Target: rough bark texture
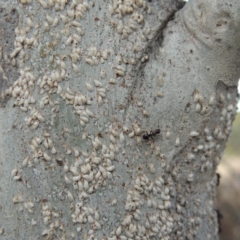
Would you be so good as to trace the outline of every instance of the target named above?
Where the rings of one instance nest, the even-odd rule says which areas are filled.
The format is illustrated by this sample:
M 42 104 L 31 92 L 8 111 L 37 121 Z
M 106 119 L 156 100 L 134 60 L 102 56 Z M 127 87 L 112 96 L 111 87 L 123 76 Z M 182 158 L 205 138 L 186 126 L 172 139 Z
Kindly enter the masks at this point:
M 217 179 L 215 172 L 229 134 L 236 110 L 237 92 L 237 82 L 239 77 L 240 1 L 223 1 L 193 0 L 187 3 L 170 0 L 154 1 L 133 0 L 117 1 L 45 0 L 0 1 L 0 88 L 1 92 L 0 127 L 1 138 L 0 145 L 0 184 L 1 196 L 0 239 L 107 239 L 111 240 L 142 239 L 182 240 L 187 239 L 218 239 L 218 219 L 214 205 Z

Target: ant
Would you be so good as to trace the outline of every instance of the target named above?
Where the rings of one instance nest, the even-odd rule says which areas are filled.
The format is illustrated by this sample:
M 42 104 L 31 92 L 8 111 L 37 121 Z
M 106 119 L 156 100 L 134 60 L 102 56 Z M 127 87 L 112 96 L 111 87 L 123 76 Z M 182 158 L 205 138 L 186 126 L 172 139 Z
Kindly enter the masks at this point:
M 221 177 L 219 173 L 216 173 L 217 179 L 216 187 L 217 186 L 218 186 L 220 182 L 220 179 Z
M 218 226 L 218 233 L 221 233 L 221 229 L 222 231 L 221 226 L 221 220 L 223 217 L 223 216 L 220 211 L 219 209 L 213 209 L 216 211 Z
M 160 134 L 161 130 L 160 132 L 160 129 L 157 129 L 153 131 L 148 132 L 150 133 L 146 132 L 147 133 L 143 134 L 142 138 L 145 140 L 149 140 L 150 138 L 153 139 L 153 135 L 154 136 L 158 134 Z

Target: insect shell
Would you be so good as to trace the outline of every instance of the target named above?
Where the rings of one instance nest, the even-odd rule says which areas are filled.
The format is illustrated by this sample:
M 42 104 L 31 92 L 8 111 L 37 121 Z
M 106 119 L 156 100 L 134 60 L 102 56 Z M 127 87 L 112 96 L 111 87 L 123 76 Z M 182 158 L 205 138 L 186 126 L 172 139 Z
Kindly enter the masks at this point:
M 153 140 L 153 136 L 158 135 L 156 134 L 160 134 L 161 130 L 159 129 L 157 129 L 153 131 L 148 132 L 150 133 L 146 132 L 147 133 L 143 134 L 142 138 L 145 140 L 149 140 L 151 137 Z

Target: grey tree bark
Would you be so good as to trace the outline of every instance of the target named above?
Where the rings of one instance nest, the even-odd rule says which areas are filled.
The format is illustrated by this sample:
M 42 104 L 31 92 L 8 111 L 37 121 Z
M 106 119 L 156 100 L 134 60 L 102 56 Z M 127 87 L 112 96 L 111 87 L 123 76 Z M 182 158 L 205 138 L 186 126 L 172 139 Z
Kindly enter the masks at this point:
M 0 118 L 1 130 L 0 150 L 1 155 L 0 182 L 1 196 L 0 239 L 106 239 L 110 240 L 153 239 L 171 240 L 196 239 L 218 239 L 218 221 L 215 205 L 217 177 L 215 172 L 231 129 L 236 110 L 237 94 L 237 83 L 239 76 L 240 2 L 236 0 L 221 1 L 193 0 L 185 4 L 175 0 L 148 1 L 140 0 L 111 1 L 53 0 L 0 1 L 0 24 L 1 28 L 0 47 L 0 81 L 1 99 Z

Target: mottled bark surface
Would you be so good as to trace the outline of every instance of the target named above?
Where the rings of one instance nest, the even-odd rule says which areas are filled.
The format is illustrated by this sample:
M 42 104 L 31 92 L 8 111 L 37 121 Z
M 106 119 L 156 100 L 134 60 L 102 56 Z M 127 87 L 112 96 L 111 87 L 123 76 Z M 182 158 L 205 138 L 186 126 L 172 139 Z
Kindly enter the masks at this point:
M 0 55 L 0 88 L 1 92 L 0 125 L 1 140 L 0 145 L 0 193 L 0 239 L 107 239 L 112 240 L 149 239 L 176 240 L 195 239 L 218 239 L 218 221 L 214 203 L 216 196 L 216 167 L 220 160 L 235 116 L 237 97 L 237 82 L 239 77 L 240 1 L 208 1 L 193 0 L 185 4 L 177 1 L 144 1 L 140 0 L 110 1 L 52 0 L 0 1 Z

